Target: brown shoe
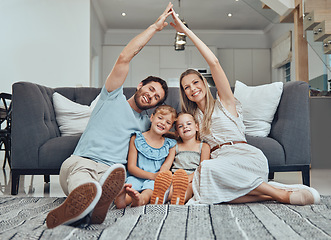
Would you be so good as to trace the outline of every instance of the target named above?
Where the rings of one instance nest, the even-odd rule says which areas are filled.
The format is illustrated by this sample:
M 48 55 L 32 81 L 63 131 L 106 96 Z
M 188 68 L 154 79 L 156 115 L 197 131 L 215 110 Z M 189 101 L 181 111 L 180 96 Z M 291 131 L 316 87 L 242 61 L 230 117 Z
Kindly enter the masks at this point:
M 170 188 L 172 180 L 172 174 L 170 171 L 167 171 L 159 173 L 155 180 L 153 193 L 150 202 L 150 204 L 164 204 L 166 200 L 167 202 L 168 195 Z
M 185 170 L 181 169 L 179 169 L 174 173 L 173 180 L 173 194 L 171 200 L 171 204 L 180 205 L 184 205 L 185 203 L 185 196 L 188 184 L 188 176 Z
M 91 215 L 90 224 L 99 224 L 103 223 L 108 211 L 110 205 L 122 189 L 124 185 L 126 177 L 126 172 L 125 167 L 121 164 L 114 164 L 108 169 L 102 177 L 99 182 L 102 187 L 102 194 L 100 199 L 94 209 Z
M 83 218 L 89 214 L 93 209 L 96 205 L 100 198 L 101 194 L 101 188 L 98 182 L 91 182 L 89 183 L 83 184 L 74 189 L 68 196 L 67 198 L 60 206 L 49 212 L 46 218 L 46 224 L 48 228 L 53 228 L 59 225 L 63 224 L 68 225 L 77 221 Z

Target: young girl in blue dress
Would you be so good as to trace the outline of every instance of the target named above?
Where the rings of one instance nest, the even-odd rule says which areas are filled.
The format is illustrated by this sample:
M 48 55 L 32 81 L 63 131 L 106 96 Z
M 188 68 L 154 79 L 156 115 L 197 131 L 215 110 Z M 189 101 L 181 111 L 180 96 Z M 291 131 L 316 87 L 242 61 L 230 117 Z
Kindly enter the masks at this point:
M 166 105 L 163 105 L 156 108 L 150 118 L 151 122 L 151 126 L 149 130 L 143 133 L 139 132 L 135 132 L 131 138 L 130 143 L 128 157 L 128 162 L 127 166 L 129 175 L 123 189 L 114 201 L 117 208 L 125 208 L 129 203 L 133 207 L 149 204 L 154 188 L 154 181 L 160 172 L 169 171 L 174 161 L 176 140 L 164 137 L 164 134 L 168 133 L 177 117 L 176 110 L 170 106 Z

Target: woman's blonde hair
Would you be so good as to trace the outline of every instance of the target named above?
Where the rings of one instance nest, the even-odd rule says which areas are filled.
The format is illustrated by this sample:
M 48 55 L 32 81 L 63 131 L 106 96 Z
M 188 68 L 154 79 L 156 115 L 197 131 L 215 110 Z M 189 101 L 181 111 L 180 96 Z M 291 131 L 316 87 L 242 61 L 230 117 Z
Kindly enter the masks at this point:
M 172 114 L 173 121 L 174 123 L 177 118 L 177 111 L 172 107 L 168 105 L 161 105 L 156 108 L 155 109 L 153 113 L 154 116 L 157 113 L 159 113 L 163 115 L 170 114 L 168 113 Z
M 188 98 L 185 93 L 185 91 L 182 85 L 182 79 L 186 76 L 191 74 L 195 74 L 196 75 L 202 80 L 206 89 L 206 106 L 203 112 L 204 112 L 201 126 L 200 127 L 202 133 L 208 134 L 210 133 L 211 117 L 214 109 L 215 101 L 214 97 L 212 95 L 206 79 L 197 71 L 193 69 L 189 69 L 187 70 L 181 74 L 180 79 L 180 91 L 181 107 L 183 112 L 186 112 L 191 114 L 196 117 L 197 115 L 197 111 L 198 107 L 196 103 L 188 99 Z

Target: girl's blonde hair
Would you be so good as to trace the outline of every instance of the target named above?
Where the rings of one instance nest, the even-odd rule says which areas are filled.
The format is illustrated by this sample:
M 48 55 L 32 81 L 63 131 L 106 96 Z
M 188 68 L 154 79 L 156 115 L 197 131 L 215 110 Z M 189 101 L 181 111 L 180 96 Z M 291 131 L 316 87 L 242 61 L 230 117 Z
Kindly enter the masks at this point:
M 161 105 L 156 108 L 155 109 L 153 113 L 154 116 L 157 113 L 159 113 L 163 115 L 170 114 L 168 113 L 172 114 L 173 121 L 174 123 L 177 117 L 177 111 L 172 107 L 168 105 Z
M 197 71 L 193 69 L 189 69 L 187 70 L 181 74 L 180 79 L 180 91 L 181 107 L 183 112 L 187 112 L 196 117 L 197 115 L 197 111 L 198 107 L 196 103 L 188 99 L 185 93 L 185 91 L 182 85 L 182 79 L 186 76 L 192 74 L 194 74 L 198 76 L 203 82 L 206 89 L 206 106 L 204 110 L 204 113 L 201 126 L 200 127 L 201 132 L 208 134 L 210 133 L 211 117 L 214 109 L 215 101 L 214 97 L 212 95 L 206 79 Z
M 180 112 L 179 114 L 178 112 L 177 118 L 175 124 L 175 128 L 177 132 L 177 121 L 180 116 L 186 114 L 190 114 L 188 115 L 192 116 L 193 120 L 194 120 L 194 124 L 198 124 L 198 122 L 195 116 L 190 113 L 186 112 Z M 200 137 L 199 131 L 196 131 L 196 140 L 200 141 L 201 140 Z M 183 142 L 180 136 L 178 134 L 178 141 L 179 139 L 182 143 Z

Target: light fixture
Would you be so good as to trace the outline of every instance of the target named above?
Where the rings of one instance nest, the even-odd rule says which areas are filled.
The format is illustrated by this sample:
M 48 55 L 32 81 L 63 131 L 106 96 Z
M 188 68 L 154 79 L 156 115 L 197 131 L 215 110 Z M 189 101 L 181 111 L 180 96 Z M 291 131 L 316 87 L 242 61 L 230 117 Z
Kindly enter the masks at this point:
M 186 39 L 186 35 L 184 33 L 176 32 L 175 39 L 174 48 L 175 46 L 175 51 L 181 51 L 185 50 Z M 181 14 L 180 0 L 178 0 L 179 6 L 179 11 Z M 185 21 L 184 20 L 183 18 L 182 21 L 186 27 L 188 27 Z
M 228 17 L 232 17 L 232 13 L 228 13 L 227 15 Z
M 121 15 L 124 17 L 125 15 L 126 17 L 126 13 L 124 11 Z

